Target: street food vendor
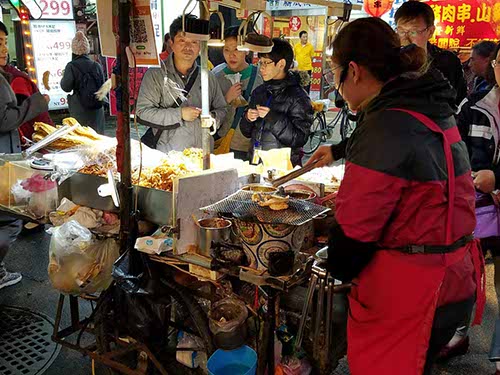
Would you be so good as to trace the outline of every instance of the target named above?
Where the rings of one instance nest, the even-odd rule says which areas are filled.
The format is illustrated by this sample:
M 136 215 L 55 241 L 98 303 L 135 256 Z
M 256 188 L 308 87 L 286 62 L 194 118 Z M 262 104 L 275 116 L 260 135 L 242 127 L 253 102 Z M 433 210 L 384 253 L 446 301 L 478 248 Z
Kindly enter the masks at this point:
M 348 362 L 352 375 L 379 374 L 430 374 L 434 357 L 453 335 L 457 327 L 470 312 L 477 298 L 476 324 L 480 320 L 484 303 L 484 264 L 478 242 L 471 237 L 476 223 L 474 209 L 475 194 L 466 146 L 461 140 L 454 118 L 455 91 L 439 71 L 426 69 L 426 52 L 415 45 L 402 47 L 398 36 L 387 23 L 377 18 L 364 18 L 353 21 L 340 31 L 334 42 L 332 59 L 335 84 L 351 109 L 359 112 L 359 122 L 347 144 L 345 173 L 336 201 L 336 223 L 332 229 L 329 245 L 328 262 L 332 275 L 345 282 L 352 281 L 348 330 Z M 319 160 L 319 167 L 334 161 L 330 146 L 322 146 L 309 161 Z

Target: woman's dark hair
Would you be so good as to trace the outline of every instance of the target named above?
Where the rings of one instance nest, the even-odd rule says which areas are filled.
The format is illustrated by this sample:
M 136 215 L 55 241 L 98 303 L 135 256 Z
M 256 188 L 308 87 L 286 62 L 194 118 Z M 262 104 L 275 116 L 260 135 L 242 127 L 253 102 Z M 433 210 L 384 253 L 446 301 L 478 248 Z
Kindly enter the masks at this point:
M 272 41 L 274 45 L 270 53 L 259 53 L 257 57 L 262 58 L 262 57 L 271 59 L 274 63 L 278 63 L 281 59 L 285 59 L 286 63 L 284 71 L 287 72 L 292 67 L 294 56 L 293 50 L 289 42 L 285 40 L 278 38 L 273 38 Z
M 6 35 L 7 36 L 9 35 L 8 32 L 7 28 L 4 23 L 0 21 L 0 31 L 4 32 Z
M 496 46 L 493 52 L 490 57 L 490 64 L 488 64 L 488 67 L 486 73 L 486 79 L 489 84 L 493 85 L 493 86 L 497 84 L 494 72 L 494 68 L 491 65 L 491 61 L 496 60 L 496 58 L 500 50 L 500 41 Z
M 346 75 L 349 63 L 354 62 L 366 68 L 378 81 L 385 82 L 403 73 L 416 71 L 424 72 L 427 66 L 427 57 L 425 51 L 413 44 L 402 48 L 398 36 L 386 22 L 378 18 L 371 17 L 358 19 L 350 23 L 339 32 L 332 45 L 333 53 L 332 59 L 342 66 L 343 71 L 341 77 Z

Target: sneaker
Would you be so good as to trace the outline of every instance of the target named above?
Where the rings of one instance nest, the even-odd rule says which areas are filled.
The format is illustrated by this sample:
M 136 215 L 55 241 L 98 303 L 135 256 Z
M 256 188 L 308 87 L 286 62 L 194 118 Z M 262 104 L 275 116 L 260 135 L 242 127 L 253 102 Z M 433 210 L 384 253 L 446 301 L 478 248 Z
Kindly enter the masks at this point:
M 13 285 L 21 281 L 22 277 L 23 276 L 19 273 L 13 273 L 7 272 L 0 280 L 0 289 Z
M 454 357 L 465 355 L 468 351 L 470 343 L 468 335 L 463 339 L 453 346 L 446 346 L 442 349 L 438 355 L 437 361 L 445 361 L 450 359 Z

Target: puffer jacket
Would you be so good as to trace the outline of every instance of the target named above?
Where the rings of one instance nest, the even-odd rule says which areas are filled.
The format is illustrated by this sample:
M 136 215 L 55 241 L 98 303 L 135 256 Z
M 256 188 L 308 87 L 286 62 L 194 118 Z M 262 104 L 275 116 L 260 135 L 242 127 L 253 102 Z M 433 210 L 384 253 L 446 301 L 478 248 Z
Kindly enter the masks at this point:
M 496 87 L 490 91 L 483 91 L 473 94 L 464 100 L 460 106 L 457 122 L 461 135 L 467 146 L 470 158 L 472 170 L 476 171 L 488 169 L 494 172 L 496 180 L 495 187 L 500 189 L 500 152 L 499 148 L 500 132 L 500 88 Z
M 262 151 L 277 148 L 290 147 L 292 151 L 291 159 L 293 166 L 301 164 L 301 150 L 308 138 L 313 120 L 313 111 L 310 98 L 301 85 L 300 75 L 294 72 L 289 72 L 287 77 L 282 80 L 273 80 L 266 82 L 253 91 L 248 108 L 255 109 L 257 105 L 269 107 L 270 111 L 264 119 L 258 119 L 253 122 L 247 121 L 245 112 L 240 123 L 240 128 L 243 135 L 251 140 L 251 154 L 256 142 L 259 141 Z
M 47 112 L 48 108 L 46 100 L 40 93 L 36 93 L 24 100 L 22 104 L 18 106 L 16 97 L 8 82 L 4 76 L 0 73 L 0 153 L 17 153 L 21 152 L 20 139 L 18 129 L 22 124 L 33 119 L 42 113 Z

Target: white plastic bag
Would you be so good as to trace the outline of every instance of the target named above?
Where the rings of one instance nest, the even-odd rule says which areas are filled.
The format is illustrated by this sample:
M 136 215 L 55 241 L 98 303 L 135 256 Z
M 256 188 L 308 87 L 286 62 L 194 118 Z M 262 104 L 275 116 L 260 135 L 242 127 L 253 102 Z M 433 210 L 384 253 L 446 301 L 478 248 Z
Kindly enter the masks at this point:
M 241 95 L 240 96 L 233 100 L 230 104 L 234 107 L 243 107 L 248 105 L 249 104 L 247 100 Z M 234 85 L 241 82 L 241 75 L 240 73 L 236 73 L 234 74 L 227 74 L 226 77 L 231 83 L 233 85 Z
M 77 295 L 95 293 L 106 289 L 112 283 L 112 267 L 119 254 L 119 245 L 114 239 L 94 240 L 91 232 L 73 220 L 61 226 L 48 230 L 52 235 L 49 251 L 49 261 L 48 272 L 52 285 L 57 289 L 65 293 Z

